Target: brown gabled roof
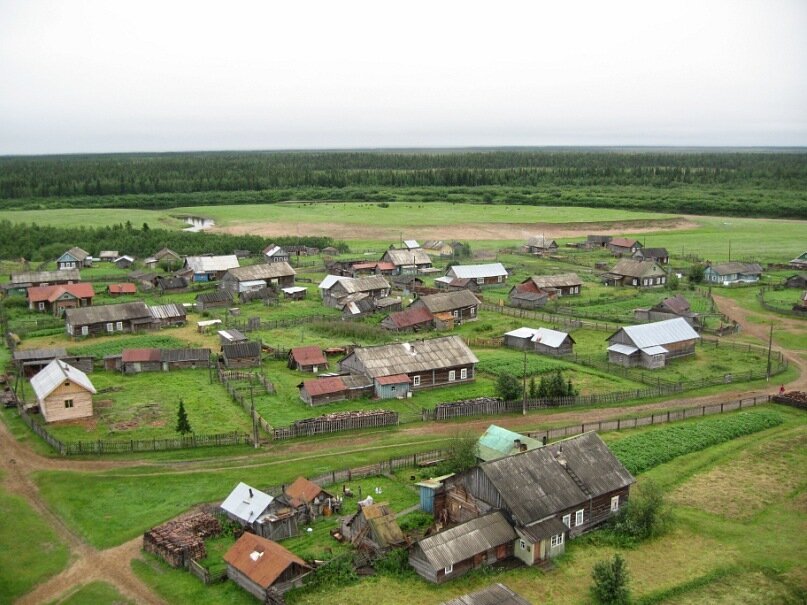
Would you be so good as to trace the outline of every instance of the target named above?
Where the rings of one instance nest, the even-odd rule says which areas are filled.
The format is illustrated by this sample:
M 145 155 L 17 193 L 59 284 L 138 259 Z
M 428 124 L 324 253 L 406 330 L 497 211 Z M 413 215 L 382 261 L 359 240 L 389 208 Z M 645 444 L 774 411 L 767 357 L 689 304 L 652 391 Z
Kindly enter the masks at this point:
M 27 289 L 29 302 L 40 302 L 44 301 L 53 302 L 65 293 L 68 293 L 77 298 L 90 298 L 94 297 L 94 290 L 92 284 L 87 282 L 60 285 L 40 286 L 35 286 Z
M 300 558 L 280 545 L 274 542 L 250 533 L 244 533 L 224 555 L 224 560 L 256 584 L 264 588 L 270 587 L 283 573 L 290 566 L 295 564 L 308 571 L 312 568 Z
M 320 493 L 324 493 L 328 496 L 332 496 L 320 486 L 300 475 L 292 484 L 286 488 L 284 492 L 294 506 L 299 506 L 305 503 L 312 502 Z
M 660 304 L 660 306 L 667 309 L 673 313 L 680 315 L 684 315 L 690 313 L 690 303 L 683 295 L 678 294 L 672 297 L 664 299 Z
M 408 328 L 432 321 L 432 314 L 426 306 L 419 306 L 390 314 L 387 319 L 396 329 L 404 329 Z
M 628 248 L 631 248 L 639 242 L 635 239 L 623 238 L 612 238 L 609 244 L 611 245 Z
M 410 382 L 409 376 L 406 374 L 395 374 L 397 375 L 383 376 L 377 377 L 375 380 L 378 384 L 383 385 L 390 385 L 406 383 Z
M 460 308 L 479 305 L 480 301 L 476 297 L 471 291 L 464 289 L 450 292 L 422 296 L 419 300 L 431 313 L 438 313 L 450 311 Z
M 309 346 L 292 348 L 290 354 L 295 361 L 302 365 L 327 365 L 327 361 L 320 347 L 315 345 L 313 346 Z
M 303 387 L 310 396 L 317 396 L 335 394 L 340 393 L 348 389 L 340 376 L 315 379 L 307 380 L 302 383 Z
M 133 294 L 137 293 L 137 290 L 135 284 L 129 283 L 120 283 L 116 284 L 109 284 L 108 289 L 109 293 L 114 294 Z
M 154 348 L 142 348 L 140 349 L 124 349 L 122 353 L 122 362 L 125 363 L 148 362 L 161 362 L 161 350 Z

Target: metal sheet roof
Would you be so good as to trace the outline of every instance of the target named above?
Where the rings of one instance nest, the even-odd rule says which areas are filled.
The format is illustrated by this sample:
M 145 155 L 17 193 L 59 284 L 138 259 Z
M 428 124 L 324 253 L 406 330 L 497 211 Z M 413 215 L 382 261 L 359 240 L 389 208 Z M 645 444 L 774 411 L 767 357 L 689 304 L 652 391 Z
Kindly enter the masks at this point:
M 296 286 L 294 287 L 281 288 L 284 293 L 291 294 L 299 293 L 307 290 L 306 289 L 305 287 Z
M 290 354 L 293 359 L 302 365 L 327 365 L 327 360 L 320 346 L 316 345 L 311 346 L 297 347 L 291 349 Z
M 188 256 L 185 260 L 185 265 L 190 268 L 196 273 L 201 273 L 227 271 L 239 267 L 240 263 L 235 255 L 223 255 L 221 256 Z
M 662 346 L 652 346 L 641 349 L 643 353 L 650 355 L 655 355 L 664 354 L 670 352 Z
M 306 392 L 311 396 L 318 396 L 336 394 L 344 392 L 347 388 L 341 377 L 336 376 L 307 380 L 303 381 L 302 385 Z
M 68 309 L 65 310 L 65 320 L 67 324 L 76 325 L 81 325 L 105 322 L 125 321 L 146 318 L 151 319 L 151 315 L 148 308 L 145 303 L 141 301 L 125 303 Z
M 58 359 L 54 359 L 31 379 L 30 384 L 38 399 L 42 400 L 48 396 L 59 386 L 66 381 L 70 381 L 79 385 L 91 393 L 95 394 L 96 390 L 93 384 L 84 372 Z
M 465 307 L 476 306 L 481 303 L 470 290 L 458 290 L 456 291 L 426 295 L 419 298 L 416 302 L 426 306 L 432 313 L 439 313 L 453 310 Z
M 478 441 L 478 458 L 484 461 L 494 460 L 521 451 L 516 447 L 515 440 L 527 446 L 527 450 L 535 449 L 543 446 L 542 442 L 536 439 L 526 436 L 496 425 L 490 425 L 482 436 Z
M 122 351 L 121 360 L 125 363 L 148 362 L 161 362 L 161 353 L 160 349 L 152 348 L 142 348 L 140 349 L 125 349 Z
M 37 302 L 44 301 L 53 302 L 66 293 L 76 298 L 91 298 L 95 296 L 93 285 L 88 282 L 78 282 L 80 283 L 42 286 L 35 286 L 27 288 L 27 297 L 30 302 Z
M 501 512 L 496 511 L 420 540 L 418 544 L 426 558 L 435 570 L 443 569 L 470 558 L 477 554 L 511 541 L 516 538 L 516 534 Z
M 309 565 L 279 544 L 251 533 L 244 533 L 224 555 L 224 560 L 256 584 L 264 588 L 271 586 L 291 564 L 297 564 L 306 571 L 311 569 Z
M 42 349 L 30 349 L 24 350 L 18 349 L 13 352 L 13 361 L 50 360 L 68 356 L 65 348 L 44 348 Z
M 529 279 L 539 288 L 549 288 L 572 287 L 582 285 L 582 281 L 575 272 L 561 274 L 540 276 L 536 275 L 530 277 Z
M 159 320 L 169 319 L 186 318 L 186 311 L 183 305 L 175 303 L 169 303 L 167 304 L 149 306 L 149 311 L 152 317 Z
M 360 348 L 355 349 L 344 361 L 354 356 L 367 374 L 372 377 L 431 370 L 478 363 L 478 359 L 459 336 L 447 336 L 433 339 Z
M 685 319 L 681 317 L 671 319 L 644 324 L 629 326 L 625 326 L 621 329 L 637 348 L 644 349 L 654 346 L 663 345 L 701 338 Z
M 321 281 L 318 287 L 320 289 L 329 289 L 337 282 L 343 277 L 329 274 Z
M 273 262 L 271 263 L 262 263 L 241 267 L 233 268 L 227 271 L 226 277 L 231 277 L 240 282 L 262 280 L 262 281 L 296 275 L 295 270 L 286 262 Z
M 252 523 L 264 512 L 274 499 L 271 495 L 265 493 L 242 482 L 240 482 L 232 491 L 221 505 L 221 508 L 227 512 L 247 523 Z
M 509 275 L 502 263 L 492 263 L 490 264 L 468 265 L 456 265 L 450 268 L 447 275 L 453 274 L 456 278 L 465 279 L 472 279 L 503 276 Z
M 479 591 L 460 596 L 445 602 L 441 605 L 532 605 L 527 600 L 500 583 L 497 583 Z
M 620 344 L 613 344 L 607 348 L 607 350 L 626 355 L 632 355 L 640 349 L 631 346 Z
M 538 342 L 551 348 L 559 348 L 567 338 L 571 338 L 568 333 L 554 330 L 547 328 L 541 328 L 535 329 L 526 327 L 522 327 L 507 333 L 506 336 L 511 336 L 516 338 L 529 339 L 533 342 Z

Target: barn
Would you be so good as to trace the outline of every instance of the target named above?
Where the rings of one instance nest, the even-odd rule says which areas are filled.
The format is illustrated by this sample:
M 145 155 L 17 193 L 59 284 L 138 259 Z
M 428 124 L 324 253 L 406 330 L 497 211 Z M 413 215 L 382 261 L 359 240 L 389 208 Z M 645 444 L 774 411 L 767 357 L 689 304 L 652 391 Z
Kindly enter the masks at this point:
M 232 306 L 233 302 L 232 294 L 227 290 L 216 290 L 211 292 L 206 292 L 198 294 L 195 299 L 197 310 L 201 312 L 208 309 L 215 308 L 228 307 Z
M 47 423 L 89 417 L 93 415 L 93 396 L 97 391 L 85 373 L 59 359 L 55 359 L 31 379 L 30 383 L 36 397 L 40 412 Z
M 608 338 L 608 362 L 628 367 L 639 366 L 649 369 L 664 367 L 670 359 L 694 354 L 696 343 L 701 338 L 684 318 L 680 317 L 651 323 L 622 327 Z
M 470 290 L 458 290 L 449 292 L 422 296 L 408 307 L 411 309 L 426 308 L 434 318 L 436 327 L 452 327 L 466 321 L 477 320 L 480 301 Z
M 538 353 L 556 356 L 572 354 L 575 341 L 568 333 L 545 328 L 532 329 L 526 326 L 506 333 L 503 338 L 505 346 L 522 350 L 528 350 Z
M 288 360 L 288 368 L 300 371 L 317 373 L 328 368 L 328 362 L 322 350 L 319 346 L 313 346 L 297 347 L 290 349 Z
M 433 316 L 429 309 L 424 306 L 422 307 L 410 307 L 403 311 L 392 313 L 381 322 L 381 327 L 388 330 L 402 332 L 428 330 L 433 326 Z
M 222 357 L 225 366 L 230 369 L 235 368 L 256 367 L 260 366 L 261 360 L 261 342 L 253 341 L 234 344 L 224 344 L 222 347 Z
M 300 397 L 303 401 L 311 406 L 325 405 L 332 402 L 359 398 L 369 396 L 373 391 L 373 382 L 366 377 L 358 375 L 349 375 L 347 376 L 330 376 L 317 379 L 306 380 L 298 386 L 300 390 Z
M 93 335 L 110 334 L 118 332 L 134 332 L 140 330 L 152 328 L 153 318 L 149 309 L 143 301 L 67 309 L 64 313 L 67 334 L 74 337 Z

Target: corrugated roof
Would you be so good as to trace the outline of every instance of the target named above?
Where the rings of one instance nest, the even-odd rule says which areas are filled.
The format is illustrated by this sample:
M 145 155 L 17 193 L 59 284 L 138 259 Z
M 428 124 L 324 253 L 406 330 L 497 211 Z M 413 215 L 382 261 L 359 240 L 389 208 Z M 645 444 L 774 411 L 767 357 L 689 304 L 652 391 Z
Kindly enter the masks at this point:
M 445 602 L 441 605 L 532 605 L 527 600 L 500 583 L 497 583 L 479 591 L 460 596 Z
M 251 342 L 246 342 L 227 344 L 222 345 L 222 352 L 225 358 L 233 359 L 244 358 L 259 358 L 261 351 L 261 344 L 256 341 L 249 341 Z
M 302 365 L 327 365 L 327 359 L 319 346 L 314 345 L 312 346 L 298 347 L 292 348 L 290 354 L 295 361 Z
M 539 541 L 556 535 L 563 534 L 569 529 L 561 520 L 554 516 L 540 522 L 527 526 L 520 526 L 516 527 L 516 532 L 525 536 L 535 543 Z
M 641 350 L 646 354 L 651 355 L 655 355 L 664 354 L 669 352 L 665 347 L 656 345 L 657 346 L 646 347 Z
M 391 287 L 384 276 L 369 276 L 356 278 L 346 277 L 342 277 L 337 280 L 348 294 L 367 292 L 382 289 L 388 289 Z
M 551 348 L 559 348 L 568 337 L 573 344 L 575 341 L 568 333 L 554 330 L 544 327 L 537 329 L 523 327 L 512 331 L 505 334 L 511 336 L 518 338 L 529 339 L 533 342 L 538 342 Z
M 231 270 L 240 266 L 238 259 L 235 255 L 223 255 L 219 256 L 188 256 L 185 260 L 185 265 L 193 270 L 194 273 L 199 273 L 218 272 Z
M 108 287 L 108 291 L 112 294 L 136 294 L 137 290 L 136 285 L 131 283 L 118 283 L 116 284 L 110 284 Z
M 455 309 L 479 305 L 480 301 L 476 297 L 470 290 L 459 290 L 455 291 L 426 295 L 419 298 L 417 302 L 419 302 L 426 306 L 432 313 L 438 313 L 455 310 Z
M 367 523 L 371 526 L 375 542 L 381 547 L 385 547 L 397 545 L 405 543 L 406 539 L 397 521 L 395 513 L 390 510 L 382 515 L 367 519 Z
M 472 279 L 493 277 L 502 276 L 506 276 L 509 274 L 502 263 L 493 263 L 489 264 L 469 265 L 455 265 L 449 269 L 447 274 L 453 274 L 456 278 L 465 279 Z
M 386 260 L 393 263 L 396 266 L 406 266 L 426 264 L 431 264 L 431 259 L 427 253 L 421 248 L 411 249 L 413 250 L 397 249 L 387 250 L 381 260 Z
M 230 269 L 224 277 L 228 276 L 240 281 L 268 280 L 296 275 L 295 270 L 286 262 L 274 262 L 270 263 L 263 263 Z
M 42 348 L 40 349 L 28 349 L 26 350 L 16 349 L 13 354 L 13 361 L 25 361 L 44 360 L 61 358 L 67 356 L 67 351 L 63 348 Z
M 667 258 L 669 255 L 667 249 L 662 247 L 657 247 L 653 248 L 647 247 L 649 248 L 641 248 L 634 254 L 640 255 L 645 258 Z
M 682 295 L 678 294 L 663 300 L 662 301 L 659 306 L 663 307 L 676 314 L 683 315 L 690 312 L 690 302 Z
M 429 309 L 424 306 L 407 308 L 406 310 L 390 314 L 384 321 L 388 321 L 395 329 L 405 329 L 422 324 L 431 322 L 433 318 Z
M 649 347 L 674 343 L 701 338 L 684 318 L 678 317 L 671 319 L 644 324 L 629 326 L 625 326 L 621 329 L 638 349 L 645 349 Z
M 665 271 L 653 260 L 621 259 L 609 272 L 616 275 L 638 278 L 666 275 Z
M 78 269 L 63 269 L 65 270 L 51 271 L 27 272 L 15 273 L 11 275 L 11 284 L 40 283 L 70 281 L 76 282 L 80 281 L 80 273 Z
M 358 348 L 345 359 L 355 356 L 368 375 L 374 378 L 383 376 L 459 366 L 479 363 L 478 359 L 459 336 L 448 336 L 438 338 L 370 347 Z
M 85 373 L 78 369 L 58 359 L 54 359 L 31 379 L 30 384 L 38 399 L 43 400 L 52 393 L 58 386 L 67 381 L 75 383 L 79 385 L 91 393 L 95 394 L 96 390 L 92 383 Z
M 328 274 L 319 284 L 317 288 L 326 290 L 331 288 L 334 284 L 342 278 L 341 276 L 333 275 Z
M 522 451 L 515 444 L 516 439 L 526 446 L 528 451 L 543 446 L 542 442 L 536 439 L 526 436 L 496 425 L 490 425 L 482 436 L 478 441 L 478 456 L 481 460 L 487 461 L 496 459 Z
M 561 274 L 542 276 L 535 275 L 528 278 L 539 288 L 549 288 L 572 287 L 582 285 L 582 281 L 575 272 Z
M 423 539 L 418 544 L 427 560 L 435 570 L 443 569 L 470 558 L 477 554 L 511 541 L 516 538 L 516 534 L 501 512 L 496 511 Z
M 160 349 L 154 348 L 142 348 L 140 349 L 123 349 L 121 360 L 125 363 L 148 362 L 161 362 L 161 353 Z
M 285 489 L 285 493 L 295 507 L 305 503 L 311 503 L 319 494 L 324 493 L 326 497 L 331 497 L 331 494 L 326 491 L 320 486 L 304 477 L 300 476 L 290 485 Z
M 413 239 L 409 239 L 411 240 L 404 240 L 403 244 L 406 248 L 411 250 L 412 249 L 420 248 L 420 244 L 415 240 Z
M 35 286 L 27 288 L 27 297 L 29 301 L 34 303 L 43 301 L 54 302 L 66 292 L 77 298 L 91 298 L 95 296 L 93 285 L 88 282 L 81 282 L 80 283 L 44 286 Z
M 304 390 L 311 396 L 318 396 L 336 394 L 346 391 L 347 388 L 341 377 L 336 376 L 334 377 L 327 377 L 316 379 L 306 380 L 302 382 Z
M 259 586 L 267 588 L 275 582 L 290 565 L 296 564 L 307 570 L 312 569 L 304 561 L 280 545 L 274 542 L 250 533 L 244 533 L 238 540 L 224 555 L 224 560 Z
M 631 355 L 638 351 L 638 348 L 626 345 L 620 344 L 613 344 L 607 348 L 607 350 L 626 355 Z
M 86 251 L 78 247 L 72 247 L 64 253 L 68 254 L 74 258 L 79 261 L 83 261 L 91 255 Z
M 205 304 L 221 302 L 232 301 L 232 294 L 227 290 L 221 289 L 213 291 L 200 293 L 196 297 L 196 301 Z
M 70 309 L 65 309 L 65 320 L 67 324 L 76 325 L 84 325 L 105 322 L 127 321 L 138 319 L 151 318 L 149 310 L 145 303 L 141 301 Z
M 375 378 L 375 382 L 381 385 L 392 385 L 405 383 L 409 383 L 410 380 L 407 374 L 396 374 L 398 375 L 382 376 Z
M 149 306 L 149 311 L 152 317 L 159 320 L 185 318 L 186 316 L 186 310 L 182 304 L 174 303 L 170 303 L 166 304 Z
M 243 342 L 248 340 L 247 336 L 243 334 L 243 333 L 236 329 L 230 329 L 226 330 L 220 330 L 216 332 L 221 338 L 230 342 Z
M 264 512 L 274 499 L 271 495 L 265 493 L 240 481 L 221 505 L 221 508 L 227 512 L 247 523 L 252 523 Z
M 268 257 L 281 256 L 279 257 L 288 256 L 288 253 L 281 247 L 277 245 L 271 245 L 264 249 L 263 254 Z
M 744 274 L 763 274 L 763 268 L 757 263 L 746 263 L 733 261 L 712 265 L 710 267 L 711 271 L 719 275 Z

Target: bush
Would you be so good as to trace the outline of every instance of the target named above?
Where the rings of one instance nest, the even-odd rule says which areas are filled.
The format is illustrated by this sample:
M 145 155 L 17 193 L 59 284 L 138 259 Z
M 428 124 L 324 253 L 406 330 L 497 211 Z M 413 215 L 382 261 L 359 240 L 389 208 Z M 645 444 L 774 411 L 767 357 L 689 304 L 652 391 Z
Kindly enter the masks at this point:
M 600 561 L 595 564 L 592 574 L 593 583 L 591 589 L 591 593 L 595 602 L 604 605 L 624 605 L 630 602 L 629 590 L 627 585 L 629 579 L 625 561 L 620 555 L 616 554 L 613 559 Z
M 474 434 L 461 435 L 457 434 L 448 444 L 446 458 L 435 469 L 435 475 L 439 475 L 462 472 L 476 465 L 478 449 L 477 444 L 477 438 Z
M 396 548 L 391 550 L 375 562 L 374 567 L 377 572 L 386 575 L 396 577 L 401 577 L 411 575 L 414 573 L 413 569 L 409 566 L 408 551 L 406 548 Z
M 415 532 L 424 530 L 431 526 L 434 520 L 431 514 L 421 511 L 415 511 L 400 518 L 399 523 L 401 530 L 405 533 Z
M 663 534 L 669 527 L 672 519 L 670 509 L 665 499 L 663 491 L 655 482 L 648 480 L 635 490 L 628 502 L 611 522 L 610 527 L 618 540 L 627 545 L 658 536 Z
M 312 589 L 323 588 L 333 588 L 349 585 L 359 580 L 352 562 L 352 557 L 348 556 L 344 556 L 330 560 L 309 575 L 305 586 Z
M 506 401 L 516 400 L 521 398 L 523 392 L 521 382 L 514 375 L 507 373 L 501 373 L 498 377 L 496 386 L 497 394 Z

